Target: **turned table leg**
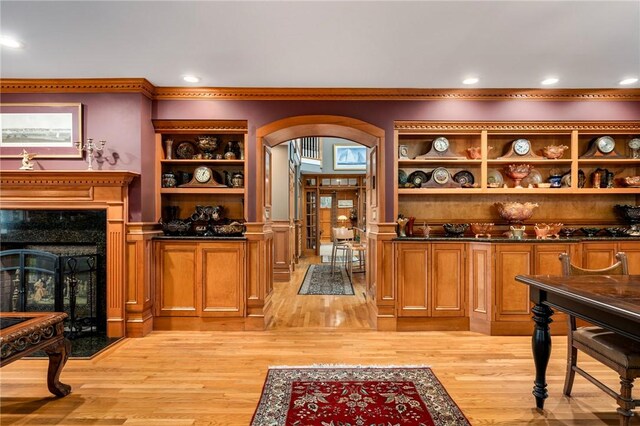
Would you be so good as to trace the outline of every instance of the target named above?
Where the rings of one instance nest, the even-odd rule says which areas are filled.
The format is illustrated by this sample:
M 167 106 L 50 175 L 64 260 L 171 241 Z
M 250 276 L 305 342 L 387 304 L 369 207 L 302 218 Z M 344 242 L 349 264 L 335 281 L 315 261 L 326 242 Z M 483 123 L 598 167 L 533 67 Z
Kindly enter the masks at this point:
M 532 340 L 532 348 L 536 372 L 533 390 L 533 394 L 536 400 L 536 407 L 540 409 L 544 409 L 544 401 L 548 395 L 546 388 L 546 371 L 551 352 L 551 338 L 549 325 L 553 320 L 550 318 L 553 312 L 549 307 L 541 303 L 537 303 L 532 310 L 535 324 Z
M 60 374 L 69 356 L 71 345 L 69 339 L 63 338 L 54 344 L 44 349 L 49 357 L 49 363 L 47 381 L 49 391 L 55 395 L 62 397 L 68 395 L 71 391 L 71 387 L 59 381 Z

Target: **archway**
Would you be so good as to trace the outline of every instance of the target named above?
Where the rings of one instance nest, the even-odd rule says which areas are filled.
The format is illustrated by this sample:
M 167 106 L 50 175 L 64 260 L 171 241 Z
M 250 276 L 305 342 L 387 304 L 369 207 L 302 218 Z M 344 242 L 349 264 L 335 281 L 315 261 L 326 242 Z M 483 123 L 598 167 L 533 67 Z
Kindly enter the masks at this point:
M 346 139 L 368 147 L 368 162 L 366 180 L 366 199 L 368 200 L 366 224 L 367 245 L 372 248 L 367 254 L 367 265 L 375 266 L 376 259 L 375 241 L 371 240 L 368 230 L 379 222 L 384 222 L 384 204 L 385 192 L 382 166 L 384 162 L 384 130 L 363 121 L 348 117 L 328 115 L 308 115 L 285 118 L 260 127 L 256 132 L 256 157 L 257 161 L 255 209 L 257 218 L 266 225 L 268 231 L 271 218 L 271 176 L 270 149 L 280 144 L 298 138 L 318 136 Z M 366 290 L 372 327 L 375 327 L 376 307 L 375 290 L 377 268 L 368 266 L 366 276 Z M 268 322 L 269 298 L 273 286 L 271 277 L 267 277 L 264 312 Z M 266 250 L 272 255 L 272 250 Z M 268 273 L 272 274 L 270 267 Z

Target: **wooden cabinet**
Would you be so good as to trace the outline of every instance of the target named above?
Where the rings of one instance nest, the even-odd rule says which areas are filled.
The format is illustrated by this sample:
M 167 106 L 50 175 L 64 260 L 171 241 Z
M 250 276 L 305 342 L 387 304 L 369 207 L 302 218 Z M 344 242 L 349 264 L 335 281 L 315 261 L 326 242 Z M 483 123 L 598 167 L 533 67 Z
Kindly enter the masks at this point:
M 195 240 L 181 241 L 155 241 L 155 266 L 156 292 L 155 315 L 159 316 L 186 317 L 244 317 L 245 281 L 245 241 L 221 241 L 199 242 Z
M 176 218 L 184 219 L 193 214 L 197 205 L 207 206 L 220 205 L 224 208 L 223 216 L 227 218 L 242 221 L 247 217 L 246 210 L 248 203 L 244 203 L 245 191 L 245 178 L 247 174 L 245 159 L 245 148 L 247 144 L 247 122 L 242 120 L 153 120 L 156 133 L 155 146 L 156 173 L 155 177 L 156 193 L 156 219 L 166 221 Z M 210 173 L 211 179 L 206 178 Z
M 398 317 L 462 317 L 466 315 L 465 243 L 402 243 L 396 245 L 396 278 L 398 293 Z
M 495 321 L 525 321 L 530 320 L 530 310 L 529 287 L 514 280 L 515 276 L 521 274 L 533 274 L 533 255 L 534 249 L 532 244 L 495 244 L 496 269 L 495 278 L 495 296 L 496 300 Z
M 623 252 L 627 255 L 629 270 L 630 274 L 640 274 L 640 241 L 618 241 L 616 242 L 583 242 L 582 247 L 583 254 L 582 259 L 582 267 L 589 269 L 598 269 L 605 268 L 611 265 L 616 261 L 615 256 L 616 252 Z

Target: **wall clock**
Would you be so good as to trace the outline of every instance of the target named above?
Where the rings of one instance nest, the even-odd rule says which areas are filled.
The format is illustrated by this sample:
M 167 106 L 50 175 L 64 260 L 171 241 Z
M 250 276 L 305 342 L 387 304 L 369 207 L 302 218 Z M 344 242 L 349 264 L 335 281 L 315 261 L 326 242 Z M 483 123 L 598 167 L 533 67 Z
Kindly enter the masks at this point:
M 589 148 L 585 154 L 579 158 L 594 158 L 598 157 L 615 158 L 620 158 L 625 157 L 616 151 L 616 143 L 614 138 L 610 136 L 603 136 L 592 139 L 590 142 Z
M 204 166 L 200 166 L 194 169 L 192 180 L 185 184 L 179 186 L 180 188 L 189 187 L 227 187 L 226 185 L 217 181 L 216 176 L 220 173 L 214 172 L 211 168 Z
M 512 159 L 520 157 L 529 159 L 532 158 L 542 158 L 534 153 L 533 154 L 532 145 L 528 139 L 520 138 L 512 141 L 508 151 L 505 155 L 497 158 L 500 159 Z
M 449 141 L 445 136 L 440 136 L 433 139 L 430 150 L 425 154 L 416 157 L 416 159 L 442 158 L 457 159 L 465 159 L 465 157 L 459 156 L 451 151 L 451 146 Z

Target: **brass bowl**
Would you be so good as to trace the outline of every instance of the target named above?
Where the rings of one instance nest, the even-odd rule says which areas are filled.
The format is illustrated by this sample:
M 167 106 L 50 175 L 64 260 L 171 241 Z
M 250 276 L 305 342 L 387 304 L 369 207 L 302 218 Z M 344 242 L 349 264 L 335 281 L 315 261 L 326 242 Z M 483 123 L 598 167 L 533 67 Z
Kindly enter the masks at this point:
M 520 224 L 531 217 L 535 208 L 540 206 L 536 203 L 527 202 L 523 203 L 515 202 L 499 202 L 494 204 L 497 208 L 500 216 L 511 224 Z

